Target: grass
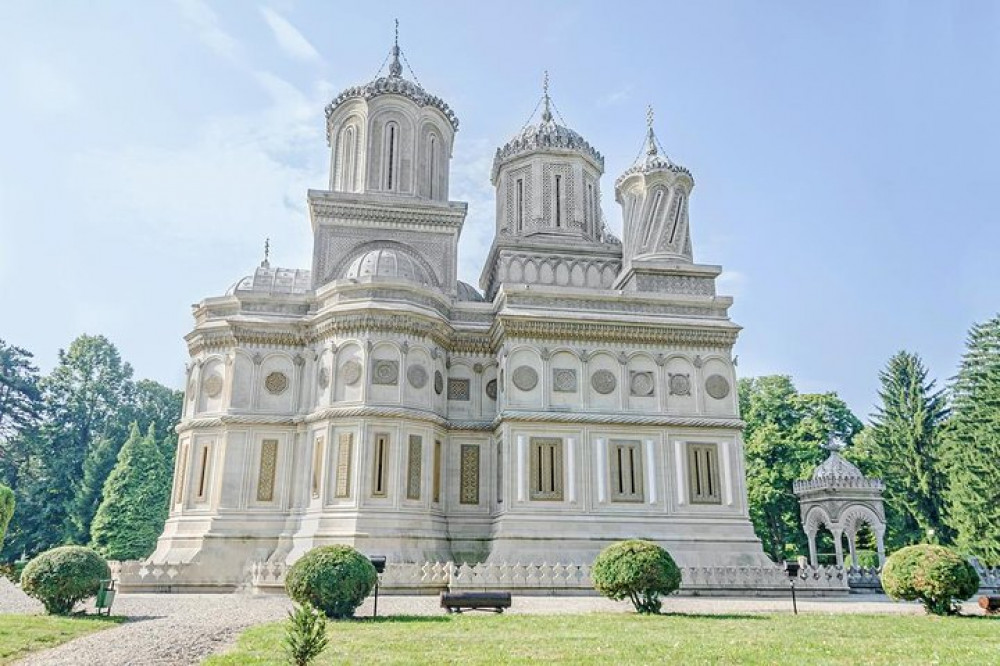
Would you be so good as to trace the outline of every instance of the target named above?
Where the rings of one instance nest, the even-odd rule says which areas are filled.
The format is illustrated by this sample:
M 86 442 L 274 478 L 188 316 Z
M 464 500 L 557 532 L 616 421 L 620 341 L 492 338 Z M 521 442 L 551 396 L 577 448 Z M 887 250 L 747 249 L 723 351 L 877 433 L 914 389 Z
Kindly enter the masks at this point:
M 349 621 L 328 624 L 329 645 L 316 664 L 530 664 L 551 662 L 573 664 L 796 664 L 894 665 L 899 664 L 995 664 L 1000 658 L 1000 619 L 977 617 L 933 617 L 913 615 L 780 614 L 768 615 L 672 615 L 646 617 L 629 614 L 593 614 L 585 615 L 477 615 L 380 618 L 376 621 Z M 210 658 L 204 663 L 211 666 L 283 664 L 283 622 L 254 627 L 243 634 L 232 652 Z
M 31 652 L 51 648 L 84 635 L 111 627 L 124 620 L 118 617 L 25 615 L 17 614 L 0 614 L 0 664 L 10 663 Z

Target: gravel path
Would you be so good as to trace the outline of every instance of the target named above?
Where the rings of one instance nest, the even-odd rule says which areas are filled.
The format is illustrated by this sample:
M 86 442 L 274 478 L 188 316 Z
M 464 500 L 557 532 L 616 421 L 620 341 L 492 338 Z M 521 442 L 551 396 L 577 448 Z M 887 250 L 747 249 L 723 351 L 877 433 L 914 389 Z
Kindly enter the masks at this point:
M 239 594 L 213 595 L 184 595 L 128 594 L 118 596 L 113 609 L 115 614 L 128 617 L 129 621 L 117 627 L 81 638 L 53 649 L 32 655 L 18 663 L 35 666 L 85 666 L 91 664 L 106 666 L 178 666 L 198 663 L 207 655 L 226 650 L 244 629 L 254 625 L 284 619 L 291 604 L 284 596 L 255 596 Z M 791 612 L 789 599 L 770 598 L 671 597 L 664 602 L 664 612 L 700 614 Z M 631 612 L 628 602 L 614 602 L 598 597 L 514 597 L 511 613 L 548 614 L 602 612 Z M 920 605 L 893 603 L 882 596 L 841 599 L 805 599 L 799 601 L 799 612 L 840 613 L 922 613 Z M 435 615 L 443 613 L 436 596 L 388 596 L 379 598 L 379 615 Z M 42 613 L 42 606 L 5 580 L 0 580 L 0 613 Z M 373 610 L 370 598 L 358 610 L 357 616 L 369 616 Z M 964 611 L 971 614 L 981 612 L 975 604 L 966 604 Z

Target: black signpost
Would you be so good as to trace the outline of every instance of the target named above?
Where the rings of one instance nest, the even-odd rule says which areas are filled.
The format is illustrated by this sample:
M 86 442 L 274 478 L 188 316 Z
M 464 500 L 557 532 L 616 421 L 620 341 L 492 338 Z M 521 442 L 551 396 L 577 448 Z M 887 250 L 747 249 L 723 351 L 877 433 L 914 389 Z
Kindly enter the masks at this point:
M 369 559 L 375 569 L 377 574 L 380 575 L 384 572 L 386 563 L 386 556 L 370 556 Z M 379 585 L 379 580 L 377 577 L 376 581 L 374 593 L 375 594 L 374 601 L 373 619 L 378 617 L 377 616 Z

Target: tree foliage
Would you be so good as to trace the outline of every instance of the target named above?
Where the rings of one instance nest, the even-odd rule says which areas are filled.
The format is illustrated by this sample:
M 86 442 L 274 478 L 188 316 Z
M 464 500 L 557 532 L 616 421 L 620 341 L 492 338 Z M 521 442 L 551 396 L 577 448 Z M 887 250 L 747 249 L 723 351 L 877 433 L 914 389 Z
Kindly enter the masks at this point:
M 660 597 L 671 594 L 680 588 L 681 574 L 674 560 L 664 548 L 649 541 L 631 539 L 607 546 L 596 558 L 591 572 L 595 588 L 603 595 L 614 600 L 629 599 L 639 614 L 659 614 L 662 603 Z
M 978 573 L 962 556 L 947 548 L 936 545 L 922 544 L 903 548 L 891 555 L 888 559 L 881 574 L 881 584 L 891 598 L 899 600 L 920 601 L 928 613 L 942 615 L 957 613 L 960 603 L 975 594 L 980 584 Z
M 137 424 L 133 423 L 129 438 L 119 452 L 115 466 L 104 484 L 103 498 L 91 526 L 92 547 L 111 560 L 143 559 L 152 553 L 167 517 L 170 487 L 170 472 L 158 447 L 154 426 L 150 426 L 145 436 L 141 435 Z
M 299 604 L 308 604 L 322 611 L 328 618 L 340 619 L 352 617 L 355 610 L 372 591 L 377 581 L 377 573 L 369 559 L 350 546 L 335 545 L 318 547 L 309 551 L 293 564 L 286 576 L 285 585 L 288 595 Z
M 984 563 L 1000 565 L 1000 315 L 989 321 L 973 326 L 952 392 L 953 413 L 945 429 L 944 464 L 948 482 L 946 494 L 948 522 L 956 532 L 955 544 L 963 553 L 980 558 Z
M 835 393 L 800 394 L 788 376 L 776 376 L 740 379 L 738 385 L 741 413 L 746 425 L 744 432 L 748 498 L 751 518 L 756 532 L 769 556 L 778 561 L 794 554 L 807 553 L 807 541 L 800 523 L 798 502 L 792 490 L 793 481 L 806 478 L 825 457 L 820 445 L 834 435 L 848 442 L 862 429 L 861 423 Z
M 21 576 L 21 586 L 25 593 L 38 599 L 44 604 L 47 612 L 51 614 L 69 614 L 78 602 L 96 595 L 99 590 L 101 581 L 110 578 L 110 570 L 104 559 L 91 549 L 78 546 L 62 546 L 42 553 L 32 560 L 24 569 Z
M 944 390 L 937 390 L 919 356 L 902 350 L 889 359 L 885 369 L 880 372 L 879 404 L 871 419 L 871 427 L 855 440 L 854 450 L 867 474 L 882 478 L 885 484 L 884 496 L 888 523 L 887 544 L 890 550 L 924 541 L 931 529 L 936 538 L 948 542 L 952 532 L 945 521 L 944 492 L 946 481 L 941 463 L 941 430 L 949 411 Z
M 284 641 L 285 651 L 290 663 L 296 666 L 308 666 L 324 651 L 328 644 L 327 631 L 327 621 L 325 615 L 307 603 L 297 606 L 288 612 L 289 616 L 287 621 Z
M 0 339 L 0 472 L 7 481 L 11 482 L 22 459 L 18 454 L 15 444 L 21 434 L 36 423 L 41 407 L 41 395 L 38 385 L 38 371 L 32 362 L 33 355 L 26 350 L 8 344 Z

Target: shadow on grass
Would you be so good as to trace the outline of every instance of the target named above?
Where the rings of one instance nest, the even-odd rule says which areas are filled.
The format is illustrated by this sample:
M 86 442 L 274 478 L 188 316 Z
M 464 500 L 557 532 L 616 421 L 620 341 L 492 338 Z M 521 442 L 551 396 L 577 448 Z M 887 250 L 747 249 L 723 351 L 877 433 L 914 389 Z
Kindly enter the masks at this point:
M 435 616 L 399 615 L 392 615 L 388 616 L 380 616 L 376 618 L 369 617 L 356 617 L 345 621 L 352 622 L 387 624 L 397 623 L 404 624 L 412 623 L 416 624 L 423 623 L 435 623 L 448 622 L 451 618 L 445 615 Z M 334 624 L 339 621 L 330 621 Z
M 768 620 L 773 618 L 762 615 L 735 613 L 719 613 L 715 614 L 701 613 L 667 612 L 658 614 L 660 617 L 683 618 L 705 620 Z

